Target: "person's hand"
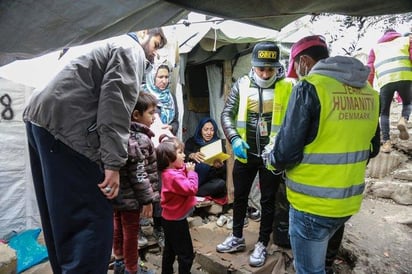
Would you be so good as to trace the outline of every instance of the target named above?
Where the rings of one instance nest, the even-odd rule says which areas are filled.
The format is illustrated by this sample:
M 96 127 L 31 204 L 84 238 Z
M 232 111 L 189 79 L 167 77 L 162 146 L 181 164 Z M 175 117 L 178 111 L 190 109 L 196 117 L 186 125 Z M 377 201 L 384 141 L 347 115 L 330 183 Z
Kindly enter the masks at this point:
M 195 163 L 191 162 L 187 162 L 189 163 L 186 163 L 186 170 L 189 171 L 194 171 L 195 169 Z
M 220 168 L 224 165 L 223 161 L 219 160 L 221 159 L 216 159 L 213 164 L 214 167 L 216 168 Z
M 204 159 L 205 155 L 203 153 L 199 152 L 193 152 L 195 153 L 190 153 L 189 155 L 189 159 L 194 161 L 198 163 L 200 163 L 204 161 Z
M 173 127 L 172 126 L 167 124 L 164 124 L 160 127 L 163 129 L 167 130 L 172 131 Z
M 99 184 L 98 185 L 98 186 L 104 195 L 109 199 L 113 199 L 117 197 L 119 191 L 119 187 L 120 181 L 119 171 L 105 169 L 105 178 L 103 182 Z
M 247 159 L 247 155 L 246 150 L 249 149 L 249 145 L 244 141 L 241 138 L 237 137 L 239 138 L 235 138 L 232 143 L 232 148 L 235 156 L 239 158 L 246 159 Z
M 151 202 L 150 204 L 149 204 L 142 206 L 141 214 L 140 216 L 144 218 L 150 218 L 152 217 L 153 207 Z

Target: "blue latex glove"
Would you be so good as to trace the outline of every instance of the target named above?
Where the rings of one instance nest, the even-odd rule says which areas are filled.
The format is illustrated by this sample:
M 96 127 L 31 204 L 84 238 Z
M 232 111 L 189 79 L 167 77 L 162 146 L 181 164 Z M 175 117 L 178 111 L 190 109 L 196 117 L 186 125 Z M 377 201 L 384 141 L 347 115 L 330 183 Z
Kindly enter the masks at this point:
M 247 159 L 247 156 L 246 149 L 249 149 L 249 145 L 244 141 L 240 138 L 235 138 L 232 142 L 232 148 L 235 156 L 239 158 Z

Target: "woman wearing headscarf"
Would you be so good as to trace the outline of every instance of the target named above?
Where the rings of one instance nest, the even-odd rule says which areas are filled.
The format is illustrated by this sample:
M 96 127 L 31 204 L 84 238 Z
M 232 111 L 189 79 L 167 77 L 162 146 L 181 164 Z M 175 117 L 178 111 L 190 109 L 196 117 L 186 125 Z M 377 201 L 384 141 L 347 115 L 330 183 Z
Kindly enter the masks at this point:
M 149 92 L 155 96 L 158 100 L 158 105 L 159 115 L 163 126 L 162 128 L 170 130 L 176 136 L 179 127 L 178 114 L 178 110 L 175 96 L 170 90 L 170 81 L 169 83 L 170 71 L 169 66 L 163 63 L 155 67 L 154 67 L 150 73 L 146 75 L 146 82 L 143 86 L 143 90 Z
M 217 124 L 211 117 L 206 117 L 201 119 L 195 131 L 194 136 L 190 137 L 185 143 L 185 153 L 188 160 L 196 162 L 195 170 L 198 174 L 199 180 L 199 184 L 197 196 L 215 198 L 225 198 L 227 193 L 226 188 L 226 166 L 225 162 L 219 161 L 214 162 L 213 166 L 203 163 L 204 155 L 200 152 L 200 148 L 216 141 L 220 139 L 217 133 Z M 224 146 L 222 141 L 222 149 L 224 152 Z
M 156 119 L 161 119 L 161 129 L 168 130 L 174 135 L 176 135 L 179 127 L 178 114 L 178 110 L 175 96 L 171 93 L 169 79 L 170 71 L 169 66 L 162 62 L 160 65 L 154 66 L 150 73 L 146 74 L 146 82 L 142 87 L 143 91 L 148 92 L 155 96 L 158 100 L 157 106 L 159 115 Z M 161 247 L 164 247 L 164 234 L 161 222 L 161 214 L 162 210 L 158 201 L 153 204 L 153 234 Z M 142 246 L 147 244 L 147 240 L 141 232 L 139 240 Z M 147 219 L 141 219 L 140 225 L 146 225 L 150 223 Z M 153 124 L 157 124 L 160 122 L 155 120 Z M 154 139 L 155 145 L 159 141 Z M 156 135 L 156 130 L 153 131 Z M 160 186 L 161 188 L 161 181 Z

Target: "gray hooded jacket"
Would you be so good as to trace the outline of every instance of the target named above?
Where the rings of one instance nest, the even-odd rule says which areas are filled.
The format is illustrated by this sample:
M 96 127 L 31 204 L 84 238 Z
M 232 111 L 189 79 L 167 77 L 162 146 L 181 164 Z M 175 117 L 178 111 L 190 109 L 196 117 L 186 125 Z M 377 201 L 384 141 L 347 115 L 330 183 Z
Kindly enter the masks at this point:
M 24 112 L 23 119 L 46 129 L 56 138 L 74 150 L 99 164 L 103 164 L 105 169 L 119 170 L 125 163 L 127 159 L 127 149 L 131 112 L 137 99 L 139 89 L 145 69 L 145 53 L 139 42 L 127 35 L 123 35 L 94 43 L 89 51 L 77 55 L 77 48 L 70 49 L 61 60 L 65 65 L 45 87 L 34 92 L 29 103 Z
M 303 157 L 303 152 L 304 146 L 312 142 L 317 135 L 320 115 L 320 102 L 315 87 L 303 79 L 294 86 L 289 102 L 284 122 L 277 136 L 274 149 L 270 156 L 270 160 L 273 166 L 280 170 L 292 167 L 300 163 Z M 367 79 L 369 72 L 369 68 L 356 59 L 351 57 L 337 56 L 324 59 L 317 62 L 312 68 L 309 74 L 320 74 L 331 77 L 345 84 L 359 88 L 364 87 L 367 83 Z M 378 125 L 374 138 L 371 141 L 371 152 L 369 156 L 371 158 L 375 157 L 379 152 L 380 140 L 380 130 Z

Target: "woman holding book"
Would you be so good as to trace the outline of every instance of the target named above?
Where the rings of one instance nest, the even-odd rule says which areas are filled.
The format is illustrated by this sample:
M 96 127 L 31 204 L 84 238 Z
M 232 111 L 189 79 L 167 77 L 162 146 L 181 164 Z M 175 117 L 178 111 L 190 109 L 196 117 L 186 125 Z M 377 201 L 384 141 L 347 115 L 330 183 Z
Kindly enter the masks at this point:
M 200 150 L 203 147 L 214 142 L 221 140 L 217 134 L 217 124 L 211 117 L 206 117 L 201 119 L 195 131 L 194 135 L 185 142 L 185 153 L 188 157 L 187 161 L 191 161 L 196 162 L 195 172 L 197 172 L 199 179 L 199 184 L 197 196 L 205 197 L 209 197 L 213 199 L 222 199 L 226 201 L 226 163 L 220 160 L 215 160 L 212 165 L 204 164 L 205 156 Z M 222 142 L 222 150 L 224 153 L 224 142 Z

